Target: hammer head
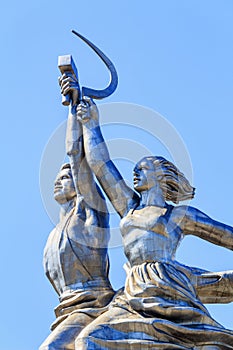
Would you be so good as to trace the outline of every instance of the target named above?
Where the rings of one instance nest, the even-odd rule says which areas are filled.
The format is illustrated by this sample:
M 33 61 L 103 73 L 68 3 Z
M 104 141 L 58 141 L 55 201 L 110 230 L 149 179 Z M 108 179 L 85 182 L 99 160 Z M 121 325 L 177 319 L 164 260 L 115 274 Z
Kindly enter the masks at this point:
M 76 66 L 72 57 L 72 55 L 63 55 L 58 57 L 58 67 L 61 73 L 63 74 L 68 72 L 72 73 L 78 80 L 78 72 Z

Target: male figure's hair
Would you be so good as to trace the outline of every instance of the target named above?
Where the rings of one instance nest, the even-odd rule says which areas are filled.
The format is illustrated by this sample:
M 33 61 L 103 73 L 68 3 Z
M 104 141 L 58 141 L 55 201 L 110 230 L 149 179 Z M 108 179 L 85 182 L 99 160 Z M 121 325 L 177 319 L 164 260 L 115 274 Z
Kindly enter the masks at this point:
M 66 169 L 71 169 L 71 167 L 70 163 L 65 163 L 61 166 L 60 171 Z

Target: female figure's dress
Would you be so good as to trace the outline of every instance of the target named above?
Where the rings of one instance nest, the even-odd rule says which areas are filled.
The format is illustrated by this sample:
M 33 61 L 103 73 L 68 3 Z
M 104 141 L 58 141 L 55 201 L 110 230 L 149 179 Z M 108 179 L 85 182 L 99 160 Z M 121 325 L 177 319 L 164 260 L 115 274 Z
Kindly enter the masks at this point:
M 83 349 L 173 349 L 233 349 L 233 331 L 227 330 L 213 319 L 198 297 L 195 288 L 191 282 L 190 270 L 173 259 L 174 253 L 182 237 L 179 227 L 175 227 L 170 217 L 172 206 L 168 206 L 158 218 L 157 208 L 151 206 L 139 210 L 131 211 L 121 221 L 121 227 L 126 255 L 129 259 L 130 265 L 125 285 L 124 291 L 115 298 L 109 310 L 100 316 L 82 331 L 76 341 L 76 349 Z M 158 219 L 152 219 L 157 216 Z

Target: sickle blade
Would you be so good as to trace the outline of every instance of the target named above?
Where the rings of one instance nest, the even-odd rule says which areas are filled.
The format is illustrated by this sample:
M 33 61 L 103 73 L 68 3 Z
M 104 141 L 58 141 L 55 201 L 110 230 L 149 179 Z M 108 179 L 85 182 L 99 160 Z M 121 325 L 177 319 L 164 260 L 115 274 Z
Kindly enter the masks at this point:
M 107 67 L 110 73 L 110 80 L 109 84 L 106 88 L 101 90 L 97 90 L 85 87 L 82 87 L 82 96 L 88 96 L 94 99 L 102 99 L 111 95 L 116 89 L 118 82 L 118 77 L 117 72 L 113 64 L 109 58 L 98 48 L 90 41 L 79 33 L 74 30 L 71 31 L 86 43 L 86 44 L 92 48 L 105 64 Z

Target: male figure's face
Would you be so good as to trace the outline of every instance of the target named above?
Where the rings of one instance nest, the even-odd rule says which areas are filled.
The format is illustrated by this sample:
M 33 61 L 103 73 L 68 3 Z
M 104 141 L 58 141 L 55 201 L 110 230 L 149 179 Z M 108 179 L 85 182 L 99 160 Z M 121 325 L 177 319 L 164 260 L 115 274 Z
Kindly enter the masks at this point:
M 61 170 L 58 174 L 55 180 L 54 187 L 54 198 L 59 204 L 63 204 L 74 198 L 76 194 L 75 188 L 71 172 L 72 171 L 68 168 Z

